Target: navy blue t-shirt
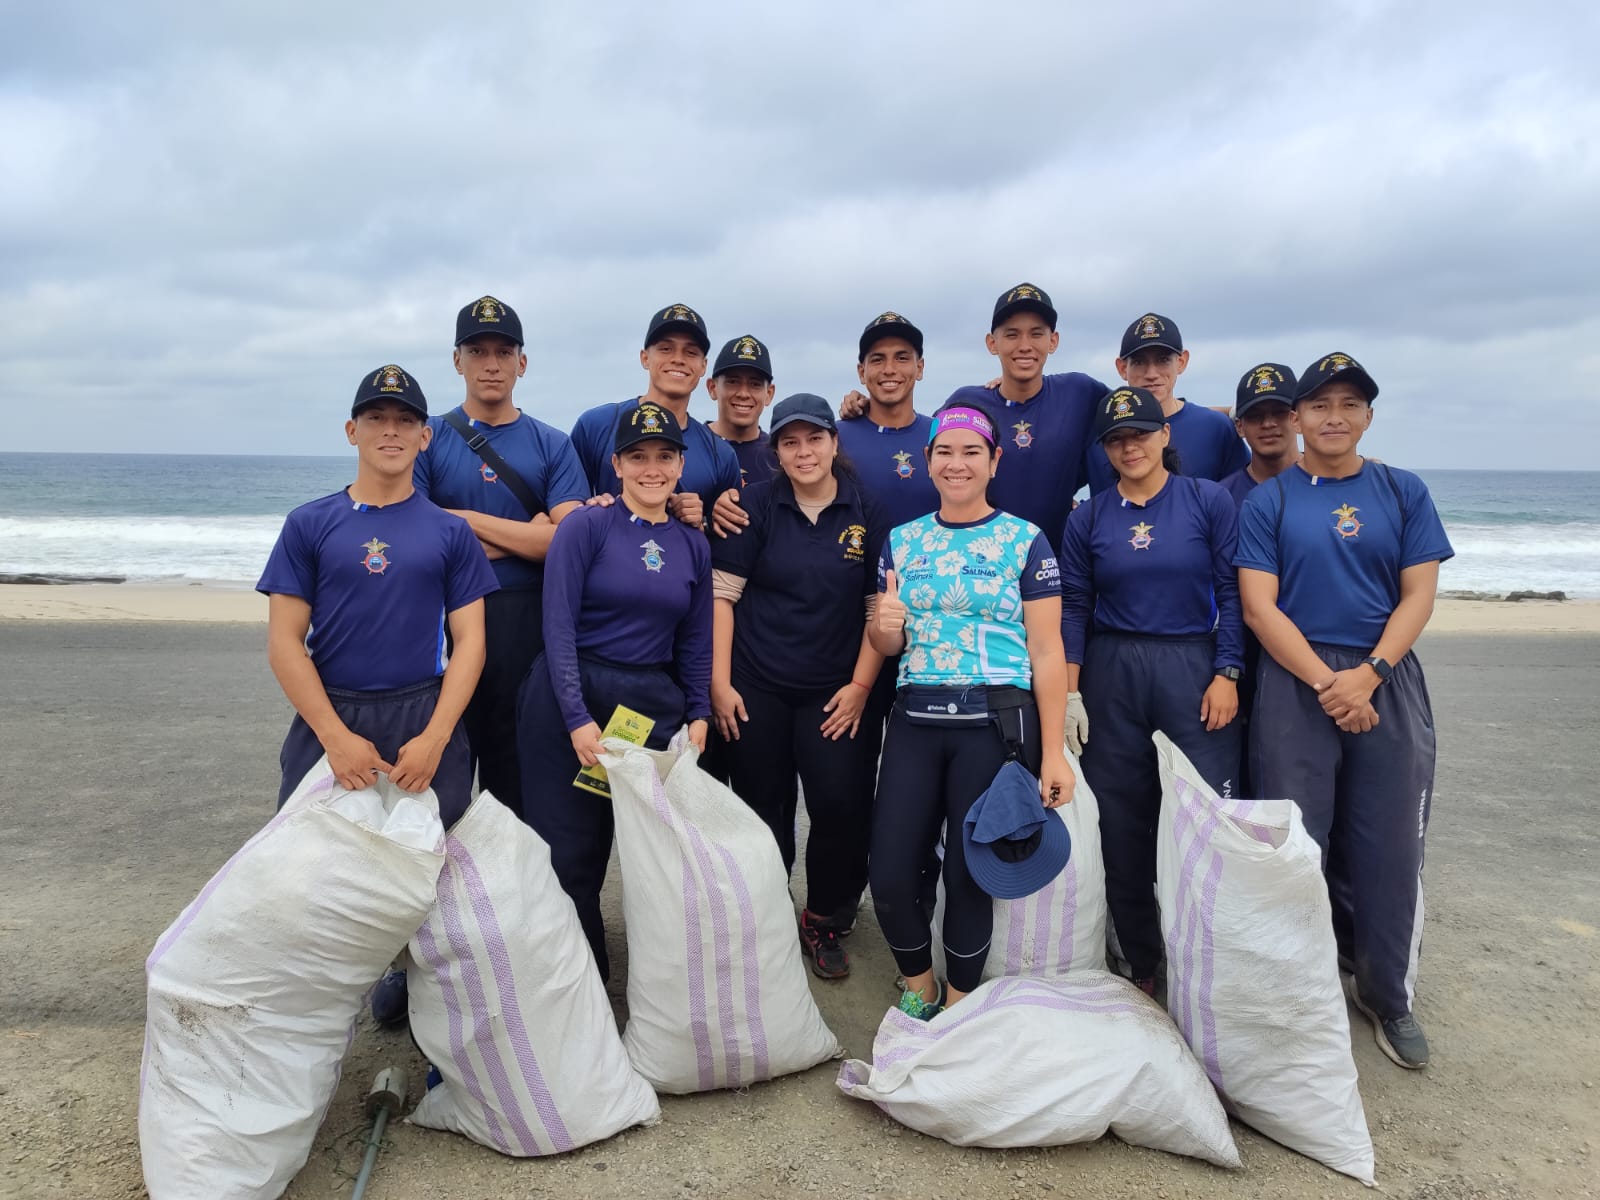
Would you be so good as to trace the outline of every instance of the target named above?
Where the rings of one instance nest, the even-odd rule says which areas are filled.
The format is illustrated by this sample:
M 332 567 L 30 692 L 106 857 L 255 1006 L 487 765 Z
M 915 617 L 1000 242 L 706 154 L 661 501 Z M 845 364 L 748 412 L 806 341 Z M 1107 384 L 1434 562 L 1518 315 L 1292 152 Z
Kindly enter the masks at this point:
M 740 487 L 739 461 L 731 446 L 715 434 L 703 423 L 690 416 L 685 431 L 686 449 L 683 475 L 677 490 L 697 493 L 703 502 L 705 517 L 708 524 L 716 498 L 728 489 Z M 611 466 L 615 426 L 624 401 L 599 405 L 582 414 L 573 427 L 571 439 L 594 494 L 607 493 L 620 498 L 621 484 Z
M 1453 558 L 1453 551 L 1425 483 L 1412 473 L 1365 460 L 1358 473 L 1343 479 L 1310 476 L 1298 463 L 1252 492 L 1241 510 L 1236 566 L 1275 574 L 1279 580 L 1278 605 L 1308 641 L 1367 651 L 1376 646 L 1400 598 L 1400 572 L 1410 566 Z
M 570 732 L 592 720 L 603 726 L 611 713 L 589 713 L 583 700 L 578 660 L 581 653 L 618 663 L 669 668 L 686 695 L 686 720 L 708 719 L 712 645 L 710 555 L 705 536 L 670 517 L 658 525 L 636 517 L 620 500 L 611 506 L 579 508 L 558 526 L 547 557 L 543 607 L 545 653 L 554 690 Z
M 837 497 L 812 523 L 797 505 L 790 480 L 783 476 L 751 487 L 741 499 L 751 523 L 740 536 L 716 540 L 712 548 L 713 568 L 746 578 L 746 586 L 736 606 L 732 661 L 735 673 L 757 681 L 768 679 L 801 689 L 837 688 L 850 681 L 861 647 L 866 597 L 876 593 L 878 552 L 888 531 L 874 502 L 847 479 L 839 479 Z
M 496 590 L 498 585 L 484 551 L 464 519 L 445 512 L 417 492 L 397 504 L 379 507 L 357 504 L 342 490 L 295 508 L 288 516 L 256 588 L 260 593 L 297 596 L 312 606 L 307 649 L 324 686 L 352 691 L 380 691 L 412 685 L 441 675 L 446 666 L 446 615 Z
M 442 508 L 471 510 L 512 520 L 527 521 L 531 517 L 513 493 L 441 416 L 427 421 L 432 431 L 430 446 L 417 457 L 412 478 L 416 489 Z M 491 448 L 528 483 L 543 514 L 566 502 L 586 500 L 592 493 L 568 435 L 521 412 L 515 421 L 493 426 L 469 419 L 472 428 L 486 437 Z M 490 560 L 502 588 L 525 589 L 542 586 L 543 564 L 512 555 Z
M 739 467 L 740 481 L 737 486 L 741 489 L 773 478 L 778 472 L 777 460 L 768 434 L 764 430 L 754 439 L 738 442 L 724 439 L 734 452 Z
M 975 404 L 993 413 L 1002 453 L 995 478 L 988 489 L 989 501 L 1001 510 L 1027 520 L 1042 529 L 1057 550 L 1074 494 L 1082 487 L 1096 404 L 1108 391 L 1106 385 L 1080 372 L 1044 376 L 1042 390 L 1024 403 L 1005 401 L 998 390 L 965 386 L 951 395 L 950 402 Z
M 1063 637 L 1067 661 L 1082 664 L 1087 640 L 1094 630 L 1161 636 L 1201 636 L 1216 630 L 1215 668 L 1243 667 L 1243 625 L 1234 560 L 1238 517 L 1231 497 L 1215 482 L 1174 475 L 1144 506 L 1125 499 L 1114 487 L 1079 506 L 1067 520 L 1060 562 L 1063 600 Z
M 1248 464 L 1250 457 L 1248 446 L 1238 434 L 1232 419 L 1224 414 L 1188 401 L 1168 421 L 1171 432 L 1171 445 L 1179 457 L 1181 470 L 1184 476 L 1217 481 Z M 1116 482 L 1103 446 L 1095 444 L 1089 456 L 1088 482 L 1092 494 L 1108 489 Z
M 925 452 L 933 422 L 930 416 L 918 413 L 907 427 L 893 428 L 877 425 L 864 416 L 838 422 L 839 449 L 849 460 L 863 487 L 879 507 L 888 526 L 903 524 L 936 510 L 941 502 L 928 474 Z
M 1241 508 L 1249 494 L 1259 485 L 1246 467 L 1231 473 L 1219 481 L 1221 485 L 1233 499 L 1236 505 Z

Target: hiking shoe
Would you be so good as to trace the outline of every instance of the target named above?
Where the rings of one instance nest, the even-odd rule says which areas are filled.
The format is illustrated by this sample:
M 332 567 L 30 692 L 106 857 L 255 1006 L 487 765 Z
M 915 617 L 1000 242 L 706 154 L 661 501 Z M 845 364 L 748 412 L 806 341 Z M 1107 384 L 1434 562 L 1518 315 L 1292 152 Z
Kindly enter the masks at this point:
M 394 1028 L 407 1022 L 409 1013 L 406 971 L 390 968 L 374 987 L 371 994 L 370 1005 L 373 1018 L 381 1027 Z
M 939 985 L 937 998 L 932 1001 L 925 1000 L 918 992 L 907 989 L 903 990 L 897 1006 L 898 1010 L 917 1020 L 927 1022 L 933 1019 L 943 1011 L 944 990 L 943 985 Z
M 1410 1012 L 1395 1018 L 1383 1019 L 1363 1002 L 1352 978 L 1349 987 L 1349 995 L 1355 1007 L 1367 1017 L 1373 1025 L 1376 1042 L 1382 1052 L 1396 1064 L 1409 1070 L 1421 1070 L 1429 1064 L 1429 1048 L 1425 1035 Z
M 805 952 L 812 960 L 813 974 L 825 979 L 841 979 L 849 974 L 850 967 L 848 954 L 840 943 L 838 929 L 804 908 L 801 913 L 799 933 L 802 946 Z

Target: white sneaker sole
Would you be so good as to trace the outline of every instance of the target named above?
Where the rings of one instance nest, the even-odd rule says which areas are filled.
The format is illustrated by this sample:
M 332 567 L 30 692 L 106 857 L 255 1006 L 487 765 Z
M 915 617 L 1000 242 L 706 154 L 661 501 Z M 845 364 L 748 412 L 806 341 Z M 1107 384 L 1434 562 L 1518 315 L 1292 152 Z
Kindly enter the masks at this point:
M 1401 1068 L 1409 1070 L 1423 1070 L 1428 1066 L 1427 1062 L 1416 1063 L 1408 1061 L 1401 1056 L 1390 1042 L 1383 1030 L 1381 1018 L 1362 1001 L 1353 975 L 1348 978 L 1346 989 L 1349 998 L 1354 1006 L 1369 1019 L 1373 1029 L 1376 1043 L 1385 1056 Z

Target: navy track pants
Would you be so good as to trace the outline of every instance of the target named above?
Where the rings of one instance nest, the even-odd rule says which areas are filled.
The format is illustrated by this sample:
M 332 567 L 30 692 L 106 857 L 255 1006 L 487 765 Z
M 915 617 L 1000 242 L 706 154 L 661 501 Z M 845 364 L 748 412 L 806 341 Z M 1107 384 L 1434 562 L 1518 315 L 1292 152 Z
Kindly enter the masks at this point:
M 1386 1020 L 1412 1011 L 1423 924 L 1422 866 L 1434 784 L 1436 736 L 1425 678 L 1415 654 L 1407 654 L 1371 698 L 1380 719 L 1376 728 L 1361 734 L 1343 733 L 1322 710 L 1316 694 L 1264 653 L 1261 657 L 1252 730 L 1251 758 L 1257 790 L 1264 796 L 1291 798 L 1299 805 L 1307 829 L 1322 850 L 1341 951 L 1352 959 L 1357 986 L 1366 1005 Z M 1313 644 L 1312 648 L 1332 671 L 1350 669 L 1360 664 L 1370 651 Z
M 1219 730 L 1208 732 L 1199 716 L 1202 696 L 1215 676 L 1212 638 L 1147 637 L 1097 630 L 1089 639 L 1080 676 L 1080 689 L 1089 718 L 1090 736 L 1080 759 L 1084 774 L 1098 801 L 1109 914 L 1120 946 L 1135 979 L 1157 976 L 1163 953 L 1159 910 L 1155 895 L 1156 839 L 1162 800 L 1154 733 L 1161 730 L 1191 761 L 1204 780 L 1222 796 L 1235 796 L 1241 756 L 1240 726 L 1237 718 Z
M 517 709 L 518 746 L 522 768 L 522 819 L 550 845 L 552 866 L 564 891 L 572 899 L 603 979 L 609 979 L 609 960 L 599 902 L 615 833 L 612 801 L 571 784 L 580 768 L 542 653 L 534 660 L 523 685 Z M 603 729 L 619 704 L 655 720 L 646 746 L 662 750 L 684 723 L 686 697 L 665 669 L 632 667 L 580 657 L 583 700 L 591 716 Z

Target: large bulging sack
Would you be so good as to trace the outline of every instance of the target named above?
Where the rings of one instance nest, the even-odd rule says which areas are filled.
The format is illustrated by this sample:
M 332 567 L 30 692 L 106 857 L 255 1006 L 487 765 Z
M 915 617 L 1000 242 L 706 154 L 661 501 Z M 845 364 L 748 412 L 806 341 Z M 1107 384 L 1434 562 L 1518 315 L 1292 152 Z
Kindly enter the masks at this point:
M 1102 970 L 1044 978 L 993 979 L 925 1024 L 895 1009 L 887 1011 L 874 1042 L 872 1063 L 850 1060 L 841 1067 L 837 1085 L 847 1095 L 871 1101 L 902 1125 L 960 1146 L 1011 1148 L 1090 1142 L 1110 1131 L 1126 1142 L 1235 1168 L 1241 1165 L 1225 1115 L 1210 1084 L 1165 1012 L 1129 982 Z
M 419 1126 L 458 1132 L 510 1156 L 556 1154 L 600 1140 L 631 1126 L 659 1121 L 659 1104 L 652 1088 L 630 1065 L 590 949 L 573 906 L 554 875 L 547 844 L 489 793 L 481 793 L 447 836 L 437 903 L 411 940 L 408 982 L 411 1034 L 443 1077 L 408 1118 Z
M 814 1003 L 799 948 L 796 920 L 778 847 L 767 825 L 732 792 L 698 768 L 698 756 L 681 730 L 667 752 L 655 752 L 607 738 L 602 759 L 612 785 L 628 947 L 628 1019 L 623 1041 L 634 1067 L 659 1091 L 678 1094 L 742 1086 L 811 1067 L 843 1052 Z
M 1291 800 L 1220 800 L 1171 741 L 1156 733 L 1163 797 L 1158 830 L 1157 884 L 1167 959 L 1168 1003 L 1174 1019 L 1232 1114 L 1273 1140 L 1370 1185 L 1374 1182 L 1374 1153 L 1358 1088 L 1320 852 Z
M 1035 894 L 1016 900 L 993 901 L 993 938 L 982 976 L 984 980 L 1007 976 L 1053 976 L 1080 970 L 1103 970 L 1106 964 L 1107 924 L 1104 866 L 1100 840 L 1098 802 L 1075 758 L 1068 751 L 1077 779 L 1071 803 L 1051 810 L 1068 827 L 1073 854 L 1057 877 Z M 945 974 L 942 934 L 944 893 L 940 880 L 933 923 L 933 943 L 936 974 Z
M 443 831 L 432 791 L 413 796 L 382 779 L 368 789 L 349 793 L 338 786 L 324 760 L 311 770 L 280 812 L 220 869 L 160 938 L 147 961 L 147 1023 L 140 1083 L 139 1130 L 145 1180 L 152 1200 L 276 1200 L 303 1165 L 333 1094 L 365 995 L 428 913 L 443 857 Z

